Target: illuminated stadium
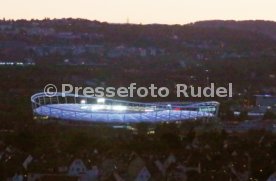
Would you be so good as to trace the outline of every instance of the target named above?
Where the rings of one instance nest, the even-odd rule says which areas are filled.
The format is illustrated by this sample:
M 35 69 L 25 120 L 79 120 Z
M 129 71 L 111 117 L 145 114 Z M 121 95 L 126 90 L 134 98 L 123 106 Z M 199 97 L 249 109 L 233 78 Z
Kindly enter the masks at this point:
M 37 93 L 31 97 L 32 107 L 34 116 L 61 120 L 66 121 L 102 123 L 127 123 L 150 122 L 152 123 L 157 122 L 167 122 L 182 121 L 215 118 L 218 112 L 219 103 L 214 101 L 210 102 L 182 103 L 177 102 L 155 103 L 147 103 L 133 102 L 118 100 L 93 97 L 78 96 L 77 98 L 74 94 L 67 94 L 57 93 L 54 97 L 49 97 L 42 93 Z

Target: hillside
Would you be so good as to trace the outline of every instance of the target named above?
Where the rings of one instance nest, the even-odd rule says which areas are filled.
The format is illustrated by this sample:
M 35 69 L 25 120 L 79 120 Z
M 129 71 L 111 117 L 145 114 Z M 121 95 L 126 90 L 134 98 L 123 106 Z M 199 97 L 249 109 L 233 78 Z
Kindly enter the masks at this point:
M 28 61 L 33 61 L 37 63 L 51 63 L 87 64 L 108 63 L 112 60 L 126 60 L 130 61 L 141 60 L 186 60 L 193 61 L 210 60 L 239 59 L 243 58 L 250 59 L 261 59 L 264 57 L 276 57 L 276 23 L 272 22 L 258 21 L 247 21 L 243 22 L 225 21 L 207 21 L 184 25 L 162 25 L 156 24 L 148 25 L 126 24 L 111 24 L 103 22 L 85 20 L 81 19 L 56 19 L 52 20 L 47 19 L 27 21 L 25 20 L 11 21 L 0 21 L 0 61 L 13 61 L 17 60 Z
M 215 20 L 211 21 L 202 21 L 191 24 L 190 25 L 194 27 L 202 27 L 216 29 L 220 29 L 222 28 L 227 29 L 242 30 L 254 32 L 263 34 L 268 36 L 274 39 L 276 39 L 276 22 L 270 21 L 264 21 L 260 20 L 252 21 L 226 21 Z

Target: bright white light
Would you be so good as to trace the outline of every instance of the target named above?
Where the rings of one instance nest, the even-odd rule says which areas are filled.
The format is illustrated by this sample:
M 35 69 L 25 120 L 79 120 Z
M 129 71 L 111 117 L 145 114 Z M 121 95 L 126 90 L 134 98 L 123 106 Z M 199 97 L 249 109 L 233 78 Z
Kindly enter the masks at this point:
M 84 99 L 79 102 L 82 104 L 86 104 L 86 99 L 85 101 Z
M 117 111 L 123 111 L 127 110 L 127 107 L 126 106 L 118 105 L 114 105 L 116 106 L 112 106 L 112 110 Z
M 155 108 L 156 107 L 146 107 L 145 110 L 145 112 L 153 112 Z
M 112 106 L 108 105 L 98 104 L 93 104 L 95 105 L 91 105 L 91 109 L 92 111 L 107 110 L 119 111 L 123 111 L 127 110 L 127 106 L 117 105 Z
M 105 103 L 105 98 L 98 98 L 97 101 L 97 103 Z
M 86 109 L 84 110 L 88 109 L 88 106 L 81 106 L 81 109 Z
M 95 104 L 96 105 L 92 105 L 91 108 L 92 111 L 96 111 L 105 109 L 105 105 L 101 105 Z

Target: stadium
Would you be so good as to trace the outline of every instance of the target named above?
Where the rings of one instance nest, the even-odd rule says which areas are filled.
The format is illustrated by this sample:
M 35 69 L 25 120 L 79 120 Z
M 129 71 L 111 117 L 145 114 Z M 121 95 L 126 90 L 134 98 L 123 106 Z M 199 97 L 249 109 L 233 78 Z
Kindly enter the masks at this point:
M 77 96 L 73 94 L 66 94 L 58 93 L 54 96 L 51 97 L 47 96 L 43 93 L 38 93 L 31 96 L 32 110 L 35 117 L 39 117 L 48 118 L 66 121 L 99 123 L 130 123 L 149 122 L 153 123 L 164 122 L 187 121 L 188 120 L 207 119 L 216 118 L 218 113 L 219 103 L 214 101 L 206 102 L 194 102 L 190 103 L 170 102 L 147 103 L 133 102 L 111 99 L 93 97 Z

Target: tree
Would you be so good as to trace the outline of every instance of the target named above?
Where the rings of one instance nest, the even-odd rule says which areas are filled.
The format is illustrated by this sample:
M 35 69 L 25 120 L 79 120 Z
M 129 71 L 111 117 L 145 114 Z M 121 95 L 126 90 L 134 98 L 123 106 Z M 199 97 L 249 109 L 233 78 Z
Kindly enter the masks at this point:
M 276 119 L 276 114 L 273 112 L 269 110 L 267 110 L 264 115 L 263 118 L 264 120 L 269 119 Z
M 168 146 L 170 148 L 179 148 L 181 146 L 181 142 L 179 136 L 177 134 L 171 133 L 164 133 L 166 134 L 162 134 L 161 137 L 161 142 Z
M 248 112 L 246 111 L 241 111 L 239 116 L 238 119 L 240 121 L 248 120 L 249 119 Z
M 146 135 L 148 131 L 149 125 L 149 124 L 145 122 L 141 122 L 137 124 L 136 123 L 136 128 L 138 132 L 139 135 Z

